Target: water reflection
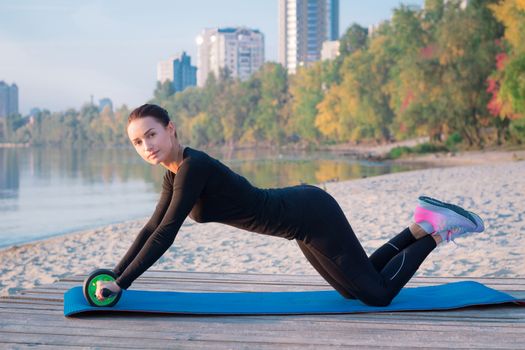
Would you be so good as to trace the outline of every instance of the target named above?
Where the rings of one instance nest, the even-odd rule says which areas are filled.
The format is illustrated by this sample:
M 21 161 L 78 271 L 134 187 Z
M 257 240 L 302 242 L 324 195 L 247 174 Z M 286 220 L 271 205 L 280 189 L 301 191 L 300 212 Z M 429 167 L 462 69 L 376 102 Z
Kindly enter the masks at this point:
M 16 198 L 18 194 L 19 184 L 19 169 L 15 152 L 8 152 L 8 150 L 0 148 L 0 210 L 5 210 L 3 206 L 4 204 L 2 199 L 11 199 Z
M 0 149 L 0 246 L 3 246 L 111 223 L 148 216 L 153 210 L 160 191 L 164 170 L 161 166 L 153 167 L 142 160 L 131 148 L 94 150 L 88 149 L 44 149 L 40 148 Z M 222 161 L 228 166 L 245 177 L 256 186 L 266 188 L 287 186 L 302 183 L 319 184 L 324 182 L 372 176 L 391 172 L 422 168 L 416 165 L 408 166 L 359 161 L 340 155 L 318 152 L 298 152 L 274 153 L 262 150 L 239 151 L 222 154 L 215 150 L 205 150 L 212 156 Z

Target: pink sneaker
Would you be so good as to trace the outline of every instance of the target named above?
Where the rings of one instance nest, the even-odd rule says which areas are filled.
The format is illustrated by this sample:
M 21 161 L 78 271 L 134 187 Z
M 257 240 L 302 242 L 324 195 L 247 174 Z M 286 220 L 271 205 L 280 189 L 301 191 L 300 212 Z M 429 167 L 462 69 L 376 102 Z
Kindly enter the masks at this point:
M 414 214 L 414 221 L 422 227 L 428 234 L 439 234 L 443 240 L 449 242 L 459 236 L 464 236 L 471 233 L 484 231 L 484 224 L 482 219 L 476 214 L 453 204 L 443 202 L 433 198 L 424 196 L 420 196 Z

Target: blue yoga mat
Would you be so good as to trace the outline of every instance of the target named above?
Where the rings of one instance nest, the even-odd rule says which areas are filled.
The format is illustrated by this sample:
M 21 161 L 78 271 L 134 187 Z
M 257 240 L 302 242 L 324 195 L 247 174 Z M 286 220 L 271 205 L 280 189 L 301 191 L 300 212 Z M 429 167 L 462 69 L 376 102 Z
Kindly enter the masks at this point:
M 368 306 L 357 300 L 346 299 L 334 290 L 287 292 L 237 292 L 233 293 L 215 292 L 206 293 L 161 291 L 124 290 L 121 298 L 115 307 L 96 307 L 90 306 L 83 296 L 82 287 L 78 286 L 70 289 L 64 295 L 64 316 L 70 316 L 90 311 L 104 312 L 109 311 L 210 315 L 306 314 L 330 314 L 372 312 L 413 311 L 453 309 L 469 306 L 508 303 L 519 303 L 524 301 L 503 292 L 493 289 L 474 281 L 463 281 L 438 285 L 408 288 L 404 288 L 387 307 L 378 307 Z

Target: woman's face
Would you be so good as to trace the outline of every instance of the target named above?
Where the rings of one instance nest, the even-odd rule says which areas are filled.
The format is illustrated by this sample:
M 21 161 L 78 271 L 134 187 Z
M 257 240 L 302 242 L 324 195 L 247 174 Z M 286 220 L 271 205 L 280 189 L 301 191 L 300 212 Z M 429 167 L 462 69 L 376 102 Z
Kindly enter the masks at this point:
M 128 136 L 138 154 L 147 162 L 154 165 L 164 162 L 171 159 L 173 150 L 177 148 L 173 146 L 178 142 L 174 134 L 174 124 L 170 121 L 166 128 L 153 117 L 145 117 L 132 120 L 127 128 Z

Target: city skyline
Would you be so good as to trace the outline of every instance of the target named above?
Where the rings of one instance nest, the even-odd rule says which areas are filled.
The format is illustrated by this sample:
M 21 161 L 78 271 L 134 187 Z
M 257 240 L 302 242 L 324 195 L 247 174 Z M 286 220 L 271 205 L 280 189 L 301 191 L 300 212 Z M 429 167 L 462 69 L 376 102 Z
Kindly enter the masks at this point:
M 197 77 L 198 86 L 204 86 L 210 73 L 213 73 L 216 78 L 219 78 L 222 69 L 227 69 L 233 78 L 238 78 L 243 81 L 247 79 L 264 64 L 264 34 L 258 30 L 245 27 L 230 27 L 228 28 L 210 28 L 206 29 L 197 37 L 198 51 L 198 66 Z
M 172 56 L 168 59 L 157 63 L 157 82 L 163 83 L 169 81 L 174 92 L 179 92 L 190 86 L 195 86 L 197 82 L 196 74 L 197 68 L 191 62 L 191 57 L 187 55 L 184 50 L 180 55 Z
M 0 79 L 19 86 L 20 113 L 25 114 L 33 107 L 45 108 L 55 111 L 71 108 L 77 109 L 93 95 L 96 99 L 107 97 L 112 99 L 116 108 L 124 103 L 131 107 L 145 102 L 152 97 L 156 82 L 156 70 L 157 62 L 184 50 L 196 61 L 197 46 L 195 39 L 204 28 L 242 26 L 260 30 L 265 35 L 265 51 L 266 61 L 278 61 L 278 0 L 253 0 L 248 3 L 238 0 L 225 0 L 221 1 L 201 0 L 183 6 L 169 1 L 156 1 L 145 4 L 137 1 L 113 1 L 107 4 L 101 1 L 85 1 L 71 2 L 63 0 L 50 1 L 43 4 L 35 0 L 13 3 L 0 0 Z M 391 17 L 392 9 L 399 6 L 403 1 L 395 0 L 367 3 L 345 0 L 340 0 L 339 34 L 343 34 L 348 26 L 355 22 L 365 27 Z M 424 0 L 415 0 L 403 3 L 422 5 Z
M 297 68 L 301 66 L 306 66 L 312 63 L 320 60 L 322 47 L 325 41 L 333 41 L 339 39 L 339 0 L 279 0 L 279 62 L 292 74 L 296 73 Z
M 16 83 L 8 84 L 10 83 L 0 80 L 0 118 L 4 117 L 4 118 L 11 114 L 18 113 L 18 87 Z

